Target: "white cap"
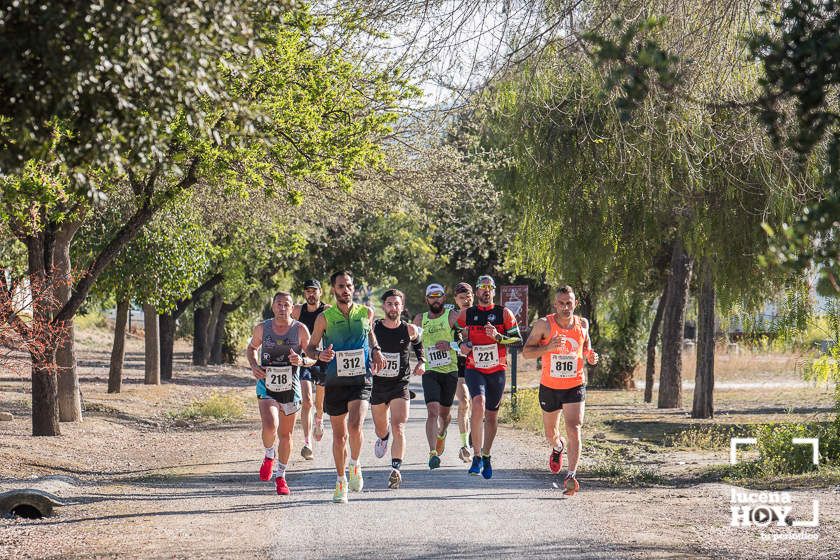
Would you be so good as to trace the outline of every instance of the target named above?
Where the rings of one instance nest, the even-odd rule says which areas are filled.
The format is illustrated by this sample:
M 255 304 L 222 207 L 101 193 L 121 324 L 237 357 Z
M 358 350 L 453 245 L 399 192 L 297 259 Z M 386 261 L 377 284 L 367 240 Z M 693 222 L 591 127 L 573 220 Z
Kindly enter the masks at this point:
M 437 283 L 432 283 L 427 286 L 425 292 L 426 296 L 435 293 L 439 293 L 444 294 L 445 292 L 443 286 Z

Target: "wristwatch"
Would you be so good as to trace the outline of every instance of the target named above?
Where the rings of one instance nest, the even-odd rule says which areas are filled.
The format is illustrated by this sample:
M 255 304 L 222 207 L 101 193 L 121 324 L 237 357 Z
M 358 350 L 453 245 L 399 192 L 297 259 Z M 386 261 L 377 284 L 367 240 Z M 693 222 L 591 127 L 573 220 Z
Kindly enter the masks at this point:
M 371 348 L 371 352 L 374 351 L 380 351 L 381 353 L 381 347 L 379 346 L 374 346 Z
M 494 337 L 494 339 L 496 342 L 500 342 L 503 338 L 503 336 L 499 333 L 497 333 Z

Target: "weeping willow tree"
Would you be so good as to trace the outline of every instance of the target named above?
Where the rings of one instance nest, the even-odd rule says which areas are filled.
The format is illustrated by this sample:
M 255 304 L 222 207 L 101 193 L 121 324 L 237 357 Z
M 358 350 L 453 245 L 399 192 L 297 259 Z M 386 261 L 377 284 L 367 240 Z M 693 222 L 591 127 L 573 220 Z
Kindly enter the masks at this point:
M 598 322 L 594 302 L 620 296 L 622 301 L 651 301 L 662 293 L 662 347 L 659 407 L 681 407 L 683 327 L 692 274 L 698 269 L 701 280 L 699 303 L 700 331 L 695 415 L 712 416 L 713 359 L 715 307 L 724 312 L 736 302 L 757 303 L 780 283 L 759 267 L 756 258 L 767 246 L 761 223 L 782 223 L 807 197 L 806 183 L 786 168 L 784 153 L 773 150 L 763 128 L 744 102 L 754 97 L 759 71 L 739 50 L 737 35 L 744 28 L 746 7 L 730 2 L 685 2 L 667 4 L 669 20 L 650 17 L 667 8 L 665 3 L 609 3 L 614 14 L 634 16 L 632 25 L 617 24 L 611 32 L 590 38 L 576 49 L 549 50 L 490 84 L 482 96 L 476 114 L 483 146 L 506 151 L 508 164 L 493 177 L 521 218 L 510 257 L 521 271 L 548 271 L 549 280 L 573 284 L 591 303 L 582 310 Z M 608 386 L 629 386 L 638 357 L 641 321 L 626 314 L 646 315 L 651 306 L 616 305 L 611 311 L 620 327 L 606 346 L 632 356 L 609 359 Z M 581 20 L 579 34 L 586 35 L 587 25 L 603 16 L 598 4 Z M 736 11 L 706 22 L 702 15 L 719 4 Z M 670 54 L 669 48 L 680 49 L 680 57 Z

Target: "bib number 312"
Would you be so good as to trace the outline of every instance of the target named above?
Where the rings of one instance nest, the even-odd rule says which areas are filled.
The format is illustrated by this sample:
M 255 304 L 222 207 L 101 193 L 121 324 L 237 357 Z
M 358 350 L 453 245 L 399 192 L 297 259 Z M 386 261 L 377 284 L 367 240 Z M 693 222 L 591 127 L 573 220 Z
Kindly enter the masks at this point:
M 351 376 L 357 376 L 366 374 L 364 351 L 362 348 L 355 350 L 350 350 L 338 351 L 335 356 L 337 369 L 337 375 L 342 377 Z

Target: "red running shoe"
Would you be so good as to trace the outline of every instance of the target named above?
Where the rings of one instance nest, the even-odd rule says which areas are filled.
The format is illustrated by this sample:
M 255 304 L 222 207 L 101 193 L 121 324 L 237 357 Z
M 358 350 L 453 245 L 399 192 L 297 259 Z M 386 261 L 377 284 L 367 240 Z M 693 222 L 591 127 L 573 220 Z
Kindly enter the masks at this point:
M 550 471 L 554 474 L 558 474 L 562 468 L 563 463 L 562 458 L 562 452 L 565 448 L 565 443 L 561 437 L 560 442 L 561 446 L 561 450 L 552 449 L 552 451 L 549 460 L 549 467 Z
M 261 481 L 268 481 L 271 479 L 273 468 L 274 458 L 265 457 L 261 467 L 259 471 L 259 477 Z
M 290 489 L 286 482 L 285 477 L 276 477 L 276 491 L 278 495 L 290 495 Z

